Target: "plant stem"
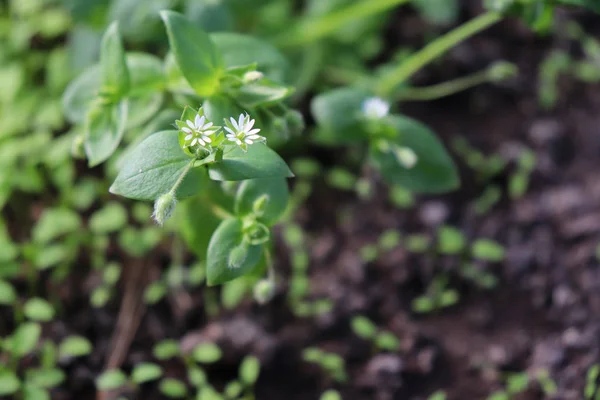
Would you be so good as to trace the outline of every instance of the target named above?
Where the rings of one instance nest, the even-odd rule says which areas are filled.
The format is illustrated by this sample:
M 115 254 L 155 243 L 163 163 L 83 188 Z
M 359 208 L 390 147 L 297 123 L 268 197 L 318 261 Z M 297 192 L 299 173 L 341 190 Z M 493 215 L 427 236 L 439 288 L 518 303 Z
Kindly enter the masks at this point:
M 486 70 L 438 84 L 424 87 L 411 87 L 403 88 L 394 98 L 400 101 L 427 101 L 436 99 L 451 95 L 475 86 L 485 83 L 489 81 L 489 75 L 487 70 Z
M 225 219 L 233 218 L 234 216 L 225 209 L 207 200 L 207 202 L 210 208 L 214 215 L 218 217 L 218 218 Z
M 186 176 L 194 165 L 196 159 L 192 159 L 186 166 L 177 180 L 171 189 L 170 192 L 173 196 L 175 196 L 177 190 L 185 178 Z
M 295 47 L 307 45 L 330 35 L 349 23 L 358 20 L 364 19 L 396 6 L 409 2 L 411 0 L 360 0 L 343 8 L 326 15 L 316 17 L 312 16 L 306 16 L 298 23 L 294 25 L 287 31 L 275 38 L 275 44 L 282 47 Z
M 459 43 L 501 20 L 502 16 L 500 13 L 490 11 L 477 17 L 466 23 L 458 27 L 430 43 L 426 46 L 412 55 L 395 68 L 383 76 L 377 86 L 376 92 L 383 97 L 389 96 L 398 85 L 406 81 L 415 73 L 423 67 Z

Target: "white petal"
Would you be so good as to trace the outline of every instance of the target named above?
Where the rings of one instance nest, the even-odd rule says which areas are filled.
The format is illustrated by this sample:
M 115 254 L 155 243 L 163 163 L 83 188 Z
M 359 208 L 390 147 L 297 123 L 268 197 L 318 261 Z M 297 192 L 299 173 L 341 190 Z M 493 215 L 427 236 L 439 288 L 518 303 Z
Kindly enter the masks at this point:
M 209 137 L 205 136 L 202 137 L 202 138 L 205 142 L 209 143 L 213 142 L 212 141 Z
M 255 120 L 253 119 L 249 121 L 247 125 L 246 123 L 245 130 L 245 131 L 249 131 L 253 126 L 255 122 Z
M 262 136 L 258 135 L 250 135 L 245 138 L 247 138 L 253 140 L 258 140 L 262 138 Z
M 204 117 L 201 118 L 200 115 L 197 114 L 195 117 L 194 122 L 194 126 L 195 124 L 196 129 L 198 129 L 202 126 Z
M 184 127 L 180 129 L 183 130 L 181 131 L 188 133 L 192 133 L 192 130 L 186 127 Z
M 193 134 L 191 134 L 187 135 L 184 139 L 186 141 L 188 141 L 192 139 L 193 138 Z
M 239 127 L 236 121 L 233 117 L 230 117 L 230 120 L 233 127 L 237 130 L 239 129 Z
M 192 146 L 193 146 L 198 142 L 198 138 L 194 138 L 190 144 Z
M 205 124 L 202 128 L 204 130 L 206 130 L 213 126 L 213 123 L 211 122 L 209 122 Z
M 186 120 L 187 125 L 193 130 L 195 129 L 195 127 L 194 123 L 190 120 Z
M 250 131 L 246 134 L 250 135 L 253 135 L 261 131 L 259 130 L 261 129 L 254 129 Z
M 235 142 L 239 145 L 243 144 L 242 143 L 242 141 L 236 138 Z
M 248 144 L 253 144 L 253 141 L 248 138 L 247 137 L 244 141 Z
M 235 132 L 233 130 L 226 126 L 227 127 L 224 127 L 225 130 L 229 132 L 230 132 L 231 135 L 235 135 Z
M 239 130 L 243 130 L 243 128 L 245 117 L 243 114 L 240 114 L 238 124 L 238 128 Z
M 205 146 L 205 142 L 201 139 L 203 138 L 198 138 L 198 142 L 203 146 Z

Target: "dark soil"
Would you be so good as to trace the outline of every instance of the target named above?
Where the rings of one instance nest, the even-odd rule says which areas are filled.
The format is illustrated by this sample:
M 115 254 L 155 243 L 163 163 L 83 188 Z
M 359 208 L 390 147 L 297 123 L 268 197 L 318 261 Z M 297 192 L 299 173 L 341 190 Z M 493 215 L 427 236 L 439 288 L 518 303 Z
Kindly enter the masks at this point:
M 126 313 L 118 324 L 119 306 L 140 294 L 144 284 L 157 275 L 164 257 L 158 252 L 141 261 L 121 260 L 128 268 L 122 280 L 122 296 L 103 310 L 88 308 L 86 276 L 74 276 L 56 293 L 67 306 L 58 322 L 47 325 L 46 336 L 60 338 L 73 333 L 85 335 L 94 342 L 95 354 L 68 364 L 69 378 L 64 390 L 55 392 L 55 399 L 93 399 L 93 380 L 119 348 L 112 338 L 133 335 L 130 349 L 116 356 L 126 370 L 139 361 L 152 360 L 151 345 L 165 338 L 180 339 L 186 349 L 203 340 L 215 340 L 224 350 L 224 360 L 208 370 L 212 381 L 218 386 L 235 377 L 240 360 L 250 352 L 260 357 L 263 367 L 257 388 L 258 400 L 313 400 L 326 388 L 337 387 L 345 400 L 370 399 L 424 399 L 439 388 L 446 391 L 450 400 L 482 399 L 503 386 L 505 373 L 526 371 L 533 375 L 541 369 L 547 369 L 559 388 L 553 399 L 582 399 L 586 370 L 600 359 L 600 266 L 595 254 L 600 238 L 600 93 L 600 87 L 564 80 L 559 105 L 551 111 L 542 111 L 537 105 L 537 65 L 555 47 L 570 49 L 574 45 L 559 36 L 540 39 L 515 19 L 498 25 L 454 49 L 442 63 L 431 66 L 416 77 L 417 84 L 431 84 L 479 70 L 500 58 L 516 63 L 521 71 L 519 78 L 498 86 L 486 85 L 438 101 L 402 105 L 402 111 L 430 125 L 448 144 L 460 135 L 485 154 L 499 153 L 511 161 L 522 147 L 533 148 L 538 160 L 527 195 L 515 201 L 505 195 L 487 214 L 476 215 L 473 203 L 490 183 L 478 182 L 473 171 L 458 159 L 464 184 L 457 192 L 442 196 L 419 197 L 415 208 L 401 211 L 390 204 L 385 187 L 378 182 L 375 196 L 368 201 L 330 188 L 321 180 L 315 182 L 314 191 L 297 216 L 309 235 L 311 298 L 333 298 L 334 311 L 314 318 L 296 318 L 287 307 L 285 278 L 290 272 L 287 250 L 279 240 L 277 250 L 277 267 L 282 282 L 275 300 L 263 307 L 248 300 L 235 310 L 212 317 L 206 315 L 204 289 L 172 294 L 167 301 L 128 312 L 143 316 L 138 328 L 132 315 Z M 436 256 L 432 250 L 418 255 L 399 247 L 372 263 L 363 262 L 357 252 L 363 245 L 376 242 L 380 233 L 393 227 L 404 234 L 423 233 L 435 237 L 436 227 L 444 223 L 458 227 L 470 238 L 491 238 L 507 246 L 506 262 L 477 265 L 500 278 L 496 289 L 482 290 L 460 276 L 458 258 Z M 411 311 L 411 300 L 424 292 L 431 279 L 440 273 L 450 277 L 450 285 L 461 292 L 458 305 L 421 316 Z M 368 344 L 351 333 L 349 321 L 355 314 L 363 314 L 401 338 L 400 352 L 374 354 Z M 350 379 L 347 384 L 337 385 L 316 368 L 302 361 L 301 351 L 309 345 L 344 355 Z M 417 16 L 403 10 L 387 32 L 390 48 L 402 43 L 423 44 L 427 29 Z M 162 363 L 168 375 L 184 377 L 183 364 Z M 135 399 L 157 399 L 157 386 L 150 384 Z M 546 399 L 537 384 L 518 399 Z M 511 168 L 492 181 L 505 189 Z M 599 30 L 600 18 L 586 17 L 586 28 Z M 476 7 L 463 7 L 464 21 L 481 11 Z

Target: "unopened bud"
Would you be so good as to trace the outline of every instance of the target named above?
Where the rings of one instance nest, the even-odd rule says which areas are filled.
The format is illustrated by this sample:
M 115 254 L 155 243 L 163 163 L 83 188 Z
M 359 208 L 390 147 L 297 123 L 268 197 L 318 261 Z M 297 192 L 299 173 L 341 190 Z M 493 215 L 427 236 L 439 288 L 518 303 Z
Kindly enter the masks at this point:
M 176 206 L 177 200 L 171 192 L 164 194 L 157 199 L 154 205 L 153 217 L 158 224 L 162 226 L 166 220 L 170 218 Z
M 263 279 L 257 283 L 254 287 L 253 292 L 255 300 L 260 304 L 265 304 L 270 301 L 273 297 L 275 293 L 275 285 L 271 280 L 267 279 Z
M 246 259 L 248 255 L 248 245 L 245 243 L 241 243 L 241 244 L 232 249 L 228 257 L 228 266 L 233 269 L 237 269 L 241 267 Z
M 406 147 L 398 147 L 394 153 L 399 163 L 406 168 L 410 169 L 414 167 L 418 160 L 416 153 L 410 148 Z
M 72 143 L 71 150 L 72 157 L 78 159 L 82 159 L 85 157 L 84 144 L 84 139 L 83 135 L 80 134 L 76 136 L 75 137 Z
M 266 207 L 268 204 L 270 199 L 269 195 L 265 194 L 262 195 L 253 202 L 252 211 L 253 209 L 253 214 L 258 217 L 262 217 L 264 214 Z
M 499 82 L 515 77 L 518 73 L 518 68 L 514 64 L 504 61 L 500 61 L 495 63 L 489 67 L 488 72 L 489 79 L 493 82 Z
M 243 79 L 244 82 L 247 83 L 253 82 L 261 79 L 265 76 L 262 72 L 258 71 L 249 71 L 244 74 Z

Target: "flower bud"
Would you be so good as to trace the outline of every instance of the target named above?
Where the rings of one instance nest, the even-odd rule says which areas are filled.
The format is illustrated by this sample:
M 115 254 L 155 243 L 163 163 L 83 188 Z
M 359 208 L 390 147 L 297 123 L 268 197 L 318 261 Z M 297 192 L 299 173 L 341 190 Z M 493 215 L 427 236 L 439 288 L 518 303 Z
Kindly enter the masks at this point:
M 266 207 L 268 204 L 270 199 L 269 195 L 265 194 L 263 194 L 258 198 L 254 201 L 252 206 L 253 214 L 258 217 L 262 217 L 264 214 Z
M 406 147 L 398 147 L 394 153 L 399 163 L 406 168 L 410 169 L 414 167 L 418 160 L 416 153 L 410 148 Z
M 71 150 L 72 157 L 78 159 L 82 159 L 85 157 L 84 144 L 84 139 L 83 135 L 80 134 L 76 136 L 75 137 L 72 143 Z
M 247 83 L 253 82 L 261 79 L 265 76 L 262 72 L 258 71 L 249 71 L 244 74 L 243 79 L 244 82 Z
M 254 287 L 253 292 L 255 300 L 260 304 L 265 304 L 270 301 L 273 297 L 275 293 L 275 285 L 271 280 L 267 279 L 263 279 L 257 283 Z
M 171 192 L 164 194 L 157 199 L 154 205 L 153 217 L 158 224 L 162 226 L 166 220 L 170 218 L 176 206 L 177 200 Z
M 228 266 L 233 269 L 240 268 L 246 259 L 248 255 L 248 245 L 245 243 L 241 243 L 241 244 L 232 249 L 228 257 Z

